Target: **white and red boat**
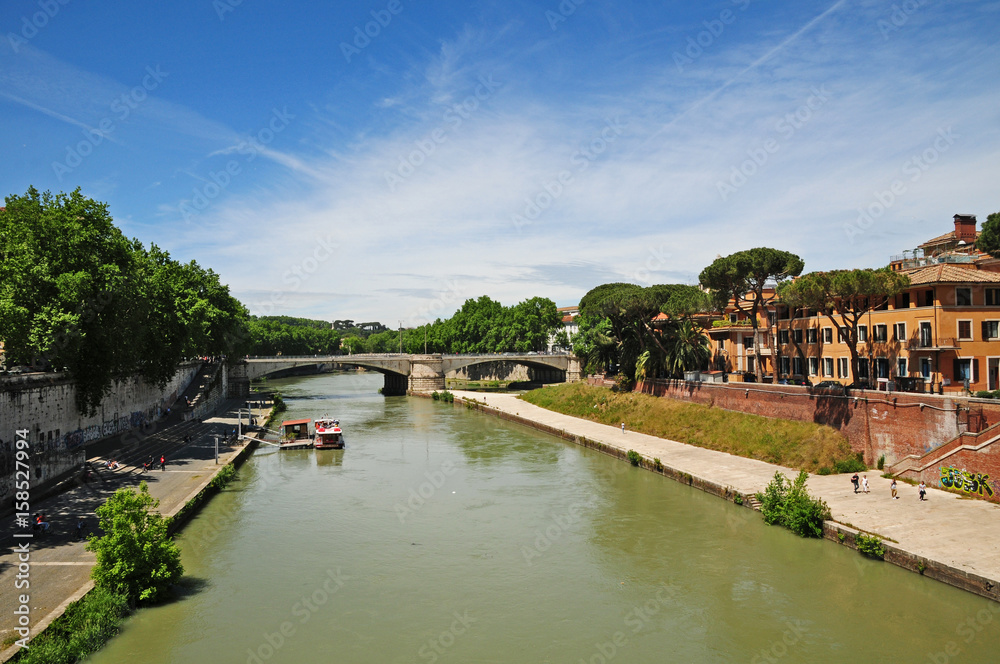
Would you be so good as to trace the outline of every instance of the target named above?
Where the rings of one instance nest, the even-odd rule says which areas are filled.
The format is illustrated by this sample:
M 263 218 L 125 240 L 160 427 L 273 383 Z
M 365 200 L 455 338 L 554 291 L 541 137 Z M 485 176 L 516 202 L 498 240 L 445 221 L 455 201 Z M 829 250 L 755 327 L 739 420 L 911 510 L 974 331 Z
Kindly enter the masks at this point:
M 317 449 L 344 449 L 343 433 L 338 420 L 324 417 L 314 420 L 314 447 Z

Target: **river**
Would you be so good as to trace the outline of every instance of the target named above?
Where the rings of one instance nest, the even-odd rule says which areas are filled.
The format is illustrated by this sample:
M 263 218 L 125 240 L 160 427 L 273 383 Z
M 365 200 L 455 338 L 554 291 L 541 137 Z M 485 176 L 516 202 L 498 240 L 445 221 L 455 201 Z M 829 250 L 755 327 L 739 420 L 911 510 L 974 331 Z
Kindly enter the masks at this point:
M 380 396 L 378 374 L 339 374 L 271 381 L 289 403 L 288 419 L 329 414 L 341 419 L 348 448 L 343 451 L 259 451 L 242 467 L 237 480 L 207 505 L 178 538 L 186 573 L 178 601 L 137 612 L 109 645 L 88 661 L 99 664 L 204 662 L 208 663 L 585 662 L 994 662 L 1000 660 L 1000 605 L 824 541 L 805 540 L 763 522 L 758 514 L 626 463 L 496 418 L 426 399 Z

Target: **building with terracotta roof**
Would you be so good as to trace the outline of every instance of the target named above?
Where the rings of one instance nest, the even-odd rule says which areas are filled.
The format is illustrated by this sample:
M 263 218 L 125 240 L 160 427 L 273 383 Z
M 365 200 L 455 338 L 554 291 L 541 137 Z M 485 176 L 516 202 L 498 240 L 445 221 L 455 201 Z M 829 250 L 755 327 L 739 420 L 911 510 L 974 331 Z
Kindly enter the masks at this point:
M 787 309 L 780 309 L 777 329 L 779 349 L 779 376 L 793 381 L 855 383 L 865 383 L 887 389 L 914 391 L 956 392 L 1000 389 L 1000 262 L 974 248 L 978 235 L 975 215 L 954 215 L 955 230 L 925 242 L 912 251 L 891 258 L 890 268 L 910 276 L 909 288 L 865 316 L 858 329 L 858 376 L 852 375 L 849 348 L 844 339 L 846 330 L 838 328 L 825 314 L 789 320 Z

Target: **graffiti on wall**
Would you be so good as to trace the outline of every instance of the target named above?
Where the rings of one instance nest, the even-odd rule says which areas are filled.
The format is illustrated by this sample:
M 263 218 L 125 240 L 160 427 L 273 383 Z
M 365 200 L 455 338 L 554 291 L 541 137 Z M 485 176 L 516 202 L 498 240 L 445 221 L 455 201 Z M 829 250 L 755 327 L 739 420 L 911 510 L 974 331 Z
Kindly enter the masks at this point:
M 995 482 L 991 482 L 988 474 L 976 473 L 952 467 L 941 467 L 941 484 L 945 487 L 958 489 L 968 493 L 975 493 L 981 496 L 993 497 Z

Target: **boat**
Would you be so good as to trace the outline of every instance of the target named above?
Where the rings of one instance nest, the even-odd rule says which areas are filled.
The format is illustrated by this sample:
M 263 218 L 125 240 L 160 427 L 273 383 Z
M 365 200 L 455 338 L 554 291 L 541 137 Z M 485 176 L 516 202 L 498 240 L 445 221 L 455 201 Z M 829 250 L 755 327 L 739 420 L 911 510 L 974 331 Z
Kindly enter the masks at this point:
M 326 417 L 316 419 L 314 423 L 315 429 L 314 447 L 317 449 L 343 449 L 344 446 L 343 433 L 338 420 Z
M 280 449 L 288 449 L 286 450 L 311 448 L 315 445 L 313 439 L 310 435 L 309 430 L 310 419 L 282 421 L 281 425 L 281 436 Z

